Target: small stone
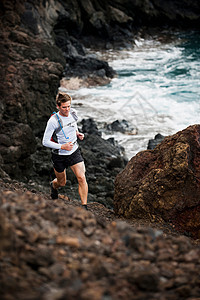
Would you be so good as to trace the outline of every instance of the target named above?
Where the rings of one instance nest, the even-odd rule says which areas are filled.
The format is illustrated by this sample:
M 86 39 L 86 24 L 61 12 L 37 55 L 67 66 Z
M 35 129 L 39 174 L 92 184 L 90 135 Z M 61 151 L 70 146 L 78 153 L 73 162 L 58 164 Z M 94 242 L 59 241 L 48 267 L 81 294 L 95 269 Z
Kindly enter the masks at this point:
M 56 242 L 59 244 L 63 244 L 73 247 L 78 248 L 80 247 L 80 243 L 78 238 L 75 238 L 67 236 L 59 236 L 56 238 Z

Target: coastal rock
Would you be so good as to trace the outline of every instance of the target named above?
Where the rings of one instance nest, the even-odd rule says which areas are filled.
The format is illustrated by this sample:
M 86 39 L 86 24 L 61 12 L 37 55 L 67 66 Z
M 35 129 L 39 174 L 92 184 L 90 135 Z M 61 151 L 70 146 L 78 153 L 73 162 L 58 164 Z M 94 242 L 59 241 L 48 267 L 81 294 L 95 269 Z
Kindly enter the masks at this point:
M 81 121 L 82 127 L 82 131 L 85 133 L 91 134 L 95 134 L 101 136 L 101 132 L 99 131 L 97 126 L 95 122 L 92 118 L 88 118 L 90 119 L 84 119 Z
M 1 166 L 6 173 L 13 178 L 22 179 L 26 180 L 27 176 L 32 176 L 32 169 L 33 163 L 31 156 L 36 149 L 36 136 L 40 135 L 46 123 L 46 120 L 54 109 L 54 102 L 56 91 L 59 85 L 59 81 L 62 75 L 65 64 L 65 60 L 62 55 L 62 51 L 54 45 L 29 31 L 29 26 L 31 23 L 31 17 L 26 19 L 29 23 L 25 29 L 25 20 L 22 21 L 24 11 L 32 12 L 28 3 L 24 4 L 23 1 L 2 1 L 1 6 L 1 15 L 0 24 L 1 28 L 0 75 L 1 105 L 1 132 L 2 140 L 0 152 L 2 157 Z M 37 16 L 35 10 L 33 15 Z M 4 176 L 2 172 L 0 176 Z
M 11 120 L 20 123 L 24 123 L 30 125 L 35 134 L 39 134 L 42 127 L 46 124 L 46 119 L 49 115 L 49 109 L 54 110 L 54 100 L 57 88 L 65 65 L 65 61 L 63 57 L 60 49 L 52 45 L 51 47 L 47 42 L 31 36 L 22 29 L 18 28 L 18 30 L 14 30 L 9 36 L 9 38 L 5 37 L 3 47 L 3 51 L 8 53 L 6 60 L 3 59 L 3 55 L 1 52 L 1 66 L 5 71 L 4 76 L 2 79 L 5 84 L 1 86 L 1 89 L 3 94 L 2 101 L 3 105 L 2 118 L 5 120 Z M 20 39 L 23 35 L 27 38 L 24 40 Z
M 102 82 L 109 81 L 109 76 L 113 77 L 114 71 L 108 65 L 108 64 L 97 59 L 87 57 L 83 46 L 78 40 L 67 34 L 67 28 L 65 31 L 65 39 L 59 40 L 62 35 L 54 36 L 52 32 L 60 15 L 60 11 L 64 12 L 71 18 L 72 14 L 69 14 L 70 6 L 64 5 L 58 2 L 29 1 L 25 2 L 18 0 L 16 1 L 2 1 L 0 10 L 2 16 L 0 20 L 1 31 L 0 56 L 0 88 L 1 92 L 0 117 L 1 127 L 7 122 L 11 121 L 15 123 L 18 129 L 18 124 L 24 124 L 26 133 L 26 126 L 29 126 L 29 133 L 27 137 L 23 138 L 23 147 L 14 144 L 13 140 L 6 131 L 2 131 L 4 144 L 1 148 L 1 176 L 5 176 L 3 170 L 13 178 L 22 178 L 26 179 L 34 176 L 32 154 L 36 146 L 32 147 L 32 151 L 27 151 L 25 157 L 22 149 L 28 149 L 30 144 L 35 144 L 35 138 L 41 138 L 45 128 L 47 120 L 55 109 L 55 96 L 65 69 L 67 57 L 69 61 L 75 59 L 78 63 L 78 68 L 84 72 L 78 76 L 91 76 L 93 72 L 96 78 L 101 78 Z M 77 76 L 78 73 L 75 66 L 74 71 L 70 76 Z M 74 11 L 76 11 L 78 4 L 74 6 Z M 73 69 L 73 65 L 70 65 L 70 70 Z M 60 42 L 59 47 L 55 44 Z M 10 141 L 8 145 L 5 141 Z M 11 157 L 12 165 L 9 160 Z M 87 72 L 83 70 L 87 68 Z M 92 81 L 90 77 L 88 81 Z M 30 172 L 25 172 L 29 169 Z
M 127 134 L 133 135 L 137 134 L 138 130 L 136 127 L 134 128 L 130 125 L 128 121 L 123 119 L 123 120 L 120 121 L 118 120 L 115 121 L 110 124 L 106 125 L 106 128 L 111 131 L 116 131 Z
M 79 55 L 75 56 L 67 56 L 66 59 L 66 66 L 64 72 L 65 77 L 77 77 L 86 78 L 90 75 L 91 76 L 92 75 L 96 77 L 102 77 L 113 78 L 116 74 L 116 73 L 108 64 L 108 63 L 92 57 L 88 56 L 83 57 Z
M 150 139 L 148 143 L 147 149 L 152 150 L 159 144 L 162 142 L 165 137 L 164 135 L 163 137 L 163 135 L 159 133 L 155 135 L 154 139 Z
M 84 134 L 85 132 L 85 137 L 83 141 L 79 142 L 81 151 L 83 155 L 86 167 L 86 176 L 88 181 L 89 187 L 89 200 L 94 200 L 103 204 L 107 207 L 111 208 L 113 207 L 114 185 L 115 176 L 117 175 L 119 171 L 123 169 L 128 161 L 124 153 L 124 149 L 118 145 L 116 141 L 110 140 L 106 140 L 101 137 L 101 133 L 98 129 L 97 124 L 91 119 L 81 121 L 83 123 L 82 130 Z
M 179 230 L 195 237 L 200 237 L 200 182 L 200 166 L 199 162 L 200 152 L 200 125 L 193 125 L 171 136 L 167 137 L 153 150 L 148 150 L 140 152 L 130 160 L 126 167 L 121 173 L 117 175 L 115 183 L 114 208 L 115 212 L 128 218 L 135 217 L 158 221 L 166 221 L 170 222 Z
M 3 170 L 8 174 L 13 177 L 20 179 L 21 175 L 21 169 L 23 169 L 23 175 L 24 177 L 28 175 L 33 164 L 30 159 L 30 155 L 35 152 L 36 149 L 35 138 L 31 129 L 28 124 L 19 123 L 12 121 L 2 122 L 0 129 L 0 138 L 1 142 L 0 149 L 0 154 L 2 158 L 2 162 L 1 162 Z

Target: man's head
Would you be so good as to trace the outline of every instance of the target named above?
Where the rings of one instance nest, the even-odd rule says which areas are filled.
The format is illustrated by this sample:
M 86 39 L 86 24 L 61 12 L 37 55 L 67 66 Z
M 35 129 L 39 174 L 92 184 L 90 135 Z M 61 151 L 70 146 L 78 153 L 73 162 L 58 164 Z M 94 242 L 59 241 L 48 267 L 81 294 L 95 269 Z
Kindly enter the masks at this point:
M 56 97 L 56 101 L 57 107 L 58 108 L 61 115 L 64 116 L 68 117 L 71 105 L 71 99 L 72 101 L 71 95 L 70 97 L 67 93 L 61 92 L 59 92 Z
M 61 102 L 62 103 L 70 101 L 70 104 L 72 99 L 67 93 L 63 92 L 58 92 L 57 96 L 56 97 L 56 103 L 59 108 L 61 106 Z

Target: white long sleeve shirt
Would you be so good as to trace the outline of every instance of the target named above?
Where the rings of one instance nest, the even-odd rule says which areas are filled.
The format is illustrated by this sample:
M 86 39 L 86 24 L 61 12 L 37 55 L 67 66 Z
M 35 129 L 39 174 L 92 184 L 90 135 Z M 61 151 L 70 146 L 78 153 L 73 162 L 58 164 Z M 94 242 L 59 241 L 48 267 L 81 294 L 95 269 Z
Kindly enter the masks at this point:
M 52 115 L 48 121 L 47 124 L 44 134 L 42 142 L 43 145 L 52 149 L 54 153 L 56 153 L 60 155 L 70 155 L 75 151 L 77 150 L 78 146 L 77 141 L 76 143 L 77 137 L 76 133 L 77 129 L 77 120 L 76 111 L 71 109 L 68 117 L 61 116 L 58 111 L 58 113 L 57 114 L 59 118 L 60 122 L 62 126 L 62 130 L 61 128 L 57 118 L 56 114 Z M 75 143 L 71 151 L 61 149 L 61 145 L 66 143 L 69 142 Z M 52 137 L 53 135 L 53 139 L 57 142 L 52 141 Z M 65 136 L 63 133 L 64 130 Z M 75 112 L 75 116 L 74 118 L 74 114 Z

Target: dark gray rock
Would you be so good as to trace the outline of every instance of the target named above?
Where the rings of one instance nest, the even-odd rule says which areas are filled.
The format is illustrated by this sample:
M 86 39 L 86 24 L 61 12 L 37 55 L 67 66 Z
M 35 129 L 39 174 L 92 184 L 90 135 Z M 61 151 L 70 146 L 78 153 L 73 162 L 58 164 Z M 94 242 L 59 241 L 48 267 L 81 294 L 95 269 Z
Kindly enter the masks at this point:
M 83 133 L 94 134 L 101 136 L 101 132 L 99 131 L 97 126 L 95 122 L 92 118 L 88 118 L 90 119 L 84 119 L 81 121 L 82 127 L 82 131 Z
M 138 130 L 135 126 L 135 128 L 130 125 L 128 121 L 123 119 L 122 121 L 117 120 L 113 122 L 110 124 L 106 125 L 106 129 L 110 130 L 111 131 L 117 131 L 122 133 L 131 134 L 137 134 Z
M 147 150 L 148 149 L 153 150 L 154 148 L 164 140 L 165 136 L 163 136 L 163 135 L 159 133 L 155 135 L 154 139 L 150 139 L 148 142 Z
M 85 162 L 86 168 L 86 174 L 89 186 L 89 192 L 95 197 L 95 201 L 99 202 L 112 209 L 113 193 L 115 176 L 124 168 L 128 161 L 126 157 L 123 152 L 123 149 L 118 146 L 116 140 L 114 144 L 107 140 L 103 139 L 96 131 L 93 133 L 85 135 L 85 139 L 83 141 L 79 142 L 81 151 L 82 151 Z M 91 198 L 94 200 L 94 197 Z M 89 197 L 90 200 L 90 194 Z
M 64 71 L 64 75 L 67 77 L 83 77 L 83 78 L 87 77 L 92 74 L 96 76 L 103 77 L 113 78 L 116 74 L 116 72 L 109 66 L 107 62 L 87 56 L 74 55 L 68 56 L 70 55 L 64 55 L 66 59 L 66 66 Z

